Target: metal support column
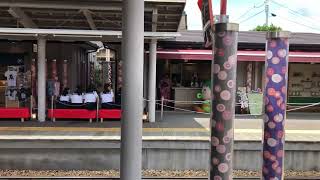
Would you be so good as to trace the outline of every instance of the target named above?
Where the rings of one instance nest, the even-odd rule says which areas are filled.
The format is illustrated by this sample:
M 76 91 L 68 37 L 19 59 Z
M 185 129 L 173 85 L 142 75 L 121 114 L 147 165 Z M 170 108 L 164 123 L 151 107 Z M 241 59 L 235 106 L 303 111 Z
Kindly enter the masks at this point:
M 149 122 L 155 122 L 155 118 L 156 100 L 156 73 L 157 55 L 157 41 L 155 40 L 151 40 L 150 44 L 149 63 L 149 81 L 148 96 L 149 102 L 148 106 L 149 118 Z
M 39 38 L 38 41 L 38 92 L 38 121 L 43 122 L 46 120 L 46 40 L 43 38 Z
M 262 172 L 264 179 L 277 179 L 282 180 L 284 177 L 284 159 L 285 127 L 286 112 L 287 90 L 288 70 L 289 38 L 290 32 L 271 32 L 267 34 L 266 80 L 264 95 L 265 107 L 263 145 L 263 165 Z
M 211 127 L 211 142 L 210 171 L 210 180 L 223 179 L 232 179 L 232 161 L 233 153 L 234 127 L 235 106 L 236 84 L 237 56 L 238 28 L 239 28 L 238 24 L 224 23 L 215 24 L 215 38 L 214 42 L 215 46 L 214 60 L 212 64 L 212 87 L 213 91 L 212 104 Z
M 142 159 L 142 127 L 143 105 L 143 66 L 144 34 L 144 0 L 123 0 L 123 22 L 122 33 L 123 37 L 122 42 L 123 76 L 122 93 L 122 106 L 121 137 L 121 159 L 120 176 L 122 180 L 137 180 L 141 179 Z

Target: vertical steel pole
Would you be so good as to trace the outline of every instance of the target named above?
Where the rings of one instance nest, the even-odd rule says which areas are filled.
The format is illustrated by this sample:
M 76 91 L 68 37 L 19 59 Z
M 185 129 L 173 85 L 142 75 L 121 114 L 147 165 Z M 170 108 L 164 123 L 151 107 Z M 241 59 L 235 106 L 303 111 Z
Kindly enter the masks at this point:
M 220 15 L 226 15 L 227 13 L 227 0 L 221 0 L 220 3 Z
M 149 102 L 148 106 L 149 118 L 149 122 L 155 122 L 155 118 L 156 100 L 156 72 L 157 56 L 156 58 L 157 52 L 157 41 L 153 39 L 150 43 L 149 62 L 149 81 L 148 96 Z
M 38 41 L 38 121 L 43 122 L 46 120 L 46 40 L 43 38 L 39 38 Z
M 143 67 L 144 35 L 144 0 L 123 0 L 123 25 L 122 30 L 123 34 L 122 47 L 123 69 L 122 109 L 121 134 L 121 161 L 120 176 L 122 180 L 137 180 L 141 179 L 142 159 L 142 129 L 143 107 Z
M 237 60 L 238 25 L 239 24 L 225 23 L 220 23 L 215 25 L 215 51 L 214 60 L 212 63 L 212 86 L 213 92 L 212 103 L 211 126 L 211 137 L 210 176 L 210 180 L 227 179 L 232 179 L 232 165 L 234 129 L 233 124 L 235 113 L 236 78 Z
M 269 32 L 267 35 L 266 80 L 264 95 L 265 104 L 263 149 L 263 163 L 262 174 L 265 179 L 277 179 L 282 180 L 284 177 L 283 173 L 284 171 L 284 159 L 285 127 L 287 91 L 288 70 L 289 38 L 290 32 Z

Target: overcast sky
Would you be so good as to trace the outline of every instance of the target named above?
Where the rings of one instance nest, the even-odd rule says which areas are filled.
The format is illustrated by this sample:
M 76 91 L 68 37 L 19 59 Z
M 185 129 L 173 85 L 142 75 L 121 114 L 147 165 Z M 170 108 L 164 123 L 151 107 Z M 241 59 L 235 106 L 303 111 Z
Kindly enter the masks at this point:
M 285 30 L 288 30 L 294 32 L 311 32 L 320 33 L 320 23 L 316 21 L 320 19 L 320 0 L 270 0 L 269 4 L 270 6 L 270 13 L 276 14 L 278 16 L 269 18 L 269 22 L 281 27 Z M 235 22 L 240 23 L 240 30 L 244 31 L 252 29 L 258 25 L 262 25 L 265 23 L 266 15 L 264 11 L 265 7 L 264 4 L 264 0 L 228 0 L 228 13 L 230 16 L 230 22 Z M 199 9 L 197 5 L 197 0 L 187 0 L 186 8 L 185 10 L 187 14 L 188 18 L 188 26 L 189 30 L 201 30 L 202 26 L 201 21 L 201 14 Z M 219 14 L 220 0 L 213 0 L 213 10 L 214 14 Z

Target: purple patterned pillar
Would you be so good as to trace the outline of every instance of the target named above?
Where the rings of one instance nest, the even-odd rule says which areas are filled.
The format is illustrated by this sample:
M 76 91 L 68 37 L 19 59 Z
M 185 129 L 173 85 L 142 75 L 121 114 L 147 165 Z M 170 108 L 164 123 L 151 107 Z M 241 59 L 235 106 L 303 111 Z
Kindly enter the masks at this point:
M 232 163 L 233 145 L 234 131 L 233 124 L 235 112 L 236 79 L 237 59 L 238 24 L 224 23 L 215 24 L 215 39 L 214 37 L 215 47 L 214 60 L 212 64 L 212 69 L 213 73 L 212 78 L 213 83 L 212 84 L 213 93 L 212 100 L 211 135 L 210 178 L 210 180 L 232 180 Z
M 263 149 L 263 164 L 262 175 L 265 180 L 283 180 L 284 162 L 284 142 L 285 144 L 284 128 L 286 116 L 287 83 L 289 43 L 288 39 L 290 32 L 268 32 L 267 37 L 266 78 L 266 82 L 264 94 L 265 104 Z

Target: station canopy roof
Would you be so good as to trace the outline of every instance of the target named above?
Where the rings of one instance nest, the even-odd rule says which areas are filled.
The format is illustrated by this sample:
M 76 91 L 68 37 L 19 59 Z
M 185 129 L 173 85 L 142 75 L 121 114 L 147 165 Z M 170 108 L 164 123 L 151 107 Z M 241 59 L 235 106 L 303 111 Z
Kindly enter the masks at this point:
M 112 41 L 119 42 L 121 38 L 122 22 L 122 0 L 0 0 L 0 39 L 19 40 L 33 40 L 40 36 L 45 35 L 49 40 L 92 41 Z M 186 0 L 144 0 L 145 4 L 145 38 L 156 38 L 160 39 L 177 37 L 181 34 L 177 32 L 181 21 Z M 156 31 L 152 32 L 153 25 L 156 25 Z
M 122 23 L 122 0 L 0 0 L 0 27 L 18 28 L 16 27 L 48 29 L 65 29 L 104 30 L 121 31 Z M 158 32 L 176 32 L 178 28 L 184 8 L 186 0 L 145 0 L 145 31 L 152 31 L 152 20 L 154 9 L 157 9 L 157 19 L 156 23 Z

